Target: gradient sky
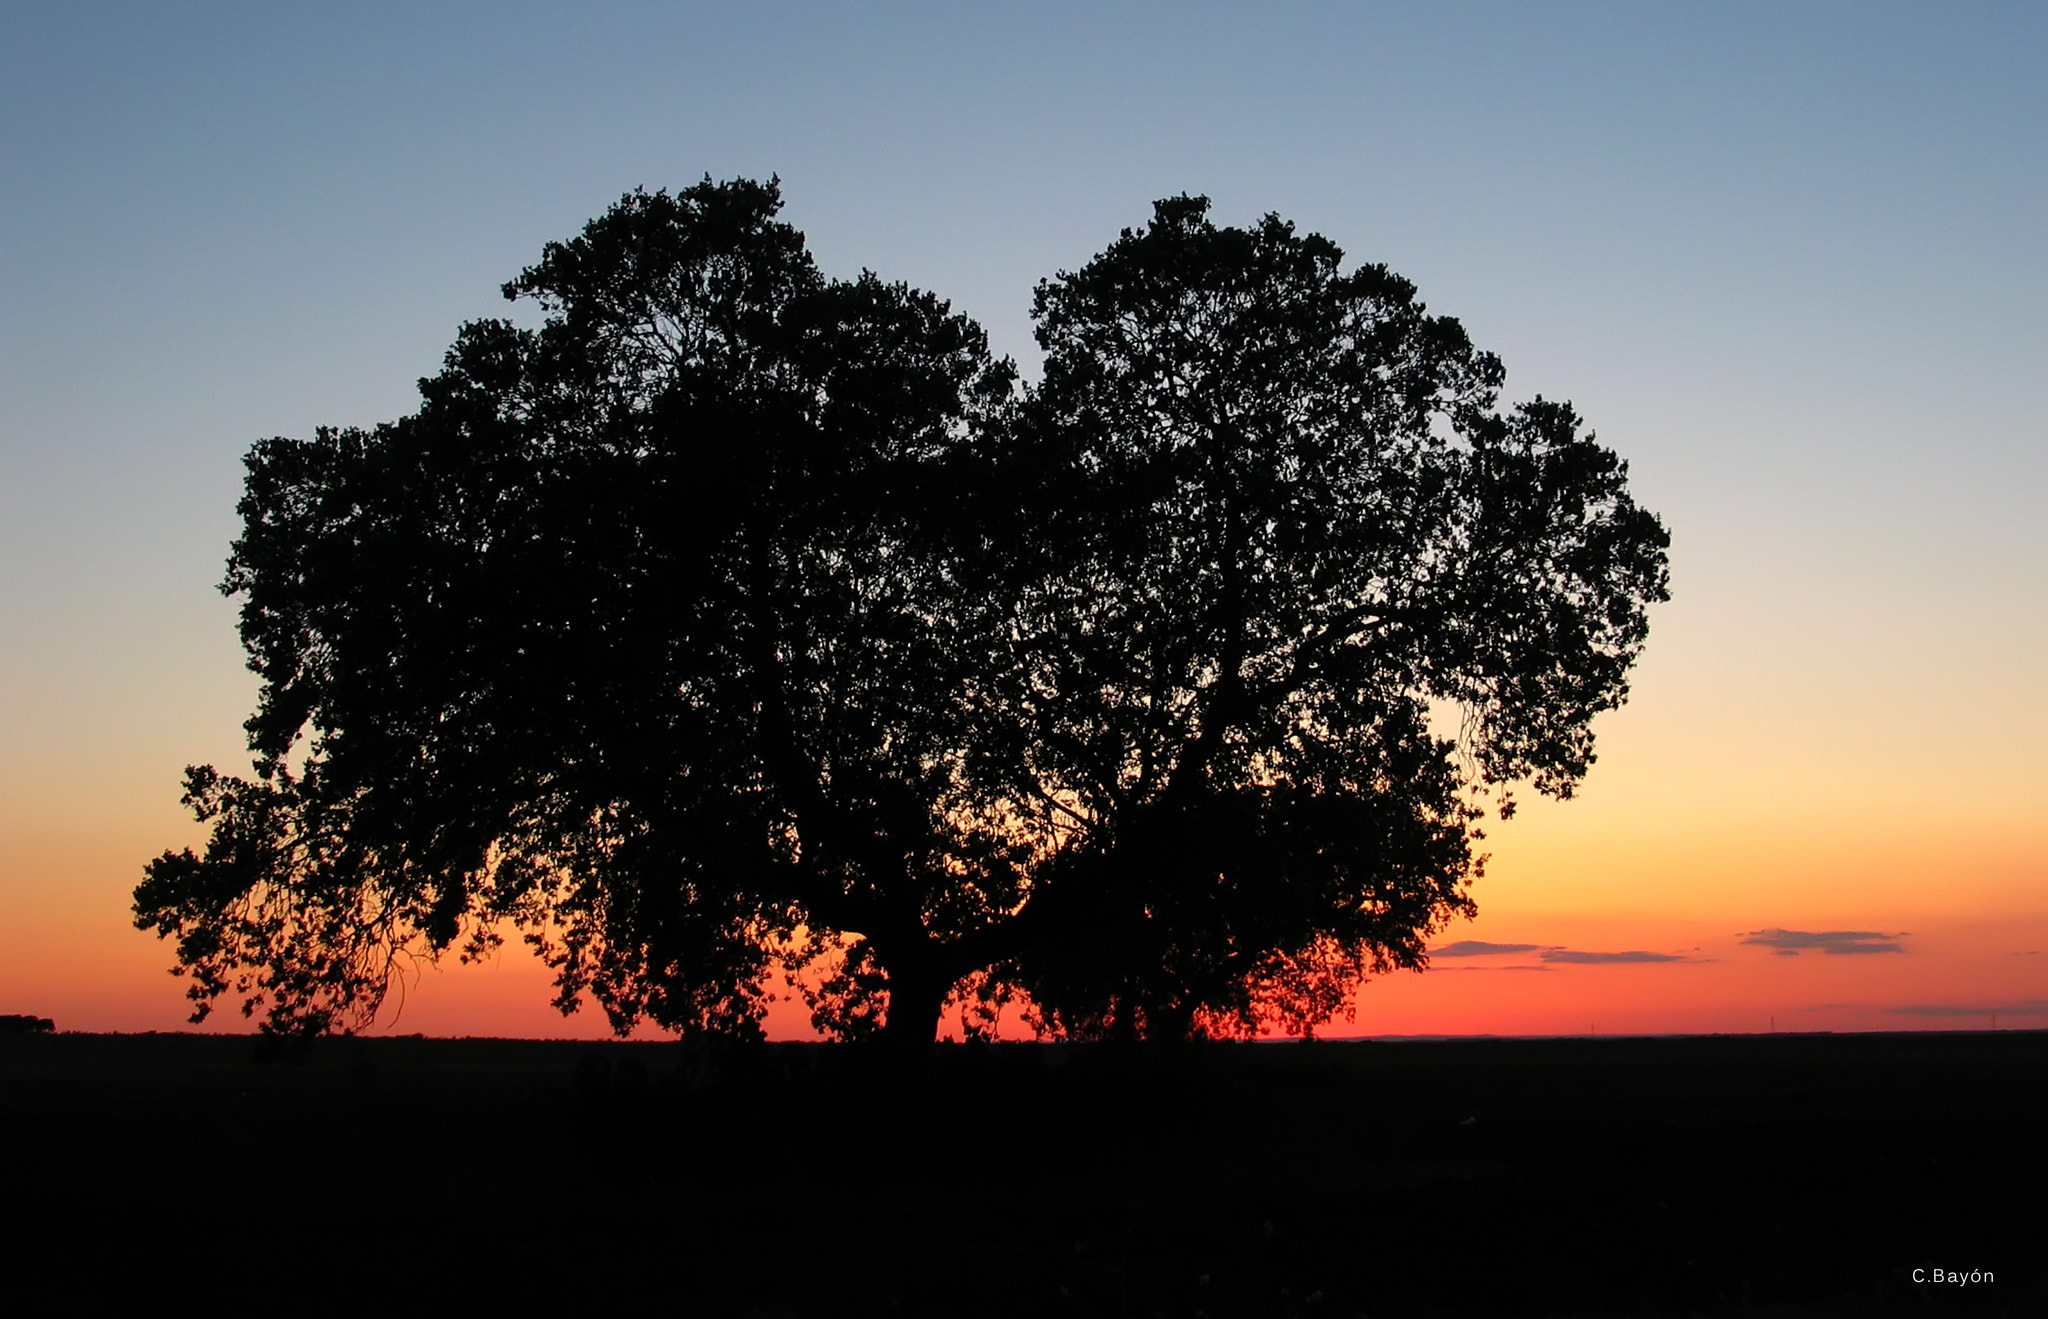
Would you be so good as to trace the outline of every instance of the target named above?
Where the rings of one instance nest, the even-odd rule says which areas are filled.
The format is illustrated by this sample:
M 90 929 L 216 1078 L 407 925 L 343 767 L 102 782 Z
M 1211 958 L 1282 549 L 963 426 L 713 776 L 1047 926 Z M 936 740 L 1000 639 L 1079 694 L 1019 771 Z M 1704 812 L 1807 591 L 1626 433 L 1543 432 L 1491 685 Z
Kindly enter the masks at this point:
M 1574 802 L 1534 802 L 1492 833 L 1479 919 L 1441 937 L 1509 946 L 1368 986 L 1351 1032 L 1376 1033 L 1853 1029 L 2048 1022 L 2048 406 L 2048 10 L 2038 5 L 531 6 L 106 6 L 13 2 L 0 11 L 0 1004 L 78 1029 L 175 1029 L 184 1014 L 167 947 L 129 928 L 129 895 L 144 859 L 200 837 L 176 801 L 185 763 L 244 764 L 239 728 L 255 697 L 218 582 L 250 442 L 401 415 L 464 319 L 503 314 L 497 286 L 630 188 L 773 173 L 827 273 L 872 270 L 949 296 L 1030 372 L 1032 284 L 1085 261 L 1165 194 L 1205 192 L 1230 224 L 1275 211 L 1403 274 L 1507 362 L 1509 393 L 1574 399 L 1673 531 L 1673 603 L 1658 609 L 1631 705 L 1599 723 L 1600 761 Z M 443 1033 L 593 1034 L 599 1017 L 556 1018 L 534 967 L 513 956 L 492 967 L 425 972 L 394 1029 Z M 1832 951 L 1756 931 L 1858 932 L 1899 951 Z

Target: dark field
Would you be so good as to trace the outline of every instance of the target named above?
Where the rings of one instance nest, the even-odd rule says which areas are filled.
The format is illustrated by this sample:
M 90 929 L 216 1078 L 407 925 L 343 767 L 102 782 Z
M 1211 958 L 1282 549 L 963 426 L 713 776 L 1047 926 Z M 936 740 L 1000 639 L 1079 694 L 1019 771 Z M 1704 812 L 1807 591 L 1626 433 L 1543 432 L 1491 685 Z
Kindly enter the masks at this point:
M 907 1078 L 868 1055 L 795 1044 L 715 1057 L 672 1045 L 397 1039 L 319 1041 L 298 1058 L 265 1058 L 247 1037 L 57 1035 L 0 1037 L 0 1111 L 6 1122 L 7 1310 L 77 1310 L 100 1298 L 170 1309 L 827 1315 L 2048 1314 L 2042 1197 L 2048 1166 L 2048 1033 L 1205 1046 L 1161 1053 L 1078 1046 L 947 1047 Z M 1992 1274 L 1969 1285 L 1931 1281 L 1935 1271 Z

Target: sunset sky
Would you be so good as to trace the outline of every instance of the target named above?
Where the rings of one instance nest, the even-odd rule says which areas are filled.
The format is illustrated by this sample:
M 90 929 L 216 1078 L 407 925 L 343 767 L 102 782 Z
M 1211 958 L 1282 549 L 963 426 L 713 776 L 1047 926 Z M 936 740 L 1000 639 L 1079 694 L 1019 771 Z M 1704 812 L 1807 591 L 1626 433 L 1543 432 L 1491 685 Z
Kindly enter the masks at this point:
M 1033 374 L 1028 304 L 1036 280 L 1081 264 L 1170 193 L 1207 193 L 1226 224 L 1274 211 L 1404 275 L 1507 363 L 1509 396 L 1573 399 L 1673 532 L 1672 582 L 1626 708 L 1596 724 L 1601 758 L 1574 801 L 1534 801 L 1489 832 L 1479 920 L 1444 931 L 1433 970 L 1371 983 L 1342 1034 L 1768 1031 L 2048 1025 L 2048 243 L 2048 9 L 2038 5 L 1677 5 L 185 6 L 9 3 L 0 17 L 0 1009 L 89 1030 L 178 1029 L 186 1013 L 168 947 L 130 928 L 130 893 L 147 858 L 201 837 L 177 801 L 184 764 L 244 765 L 240 726 L 255 701 L 219 582 L 250 442 L 402 415 L 463 320 L 505 313 L 498 286 L 631 188 L 773 174 L 827 274 L 874 271 L 948 296 Z M 555 1016 L 537 968 L 511 954 L 494 966 L 423 971 L 391 1029 L 453 1034 L 600 1035 L 600 1015 Z

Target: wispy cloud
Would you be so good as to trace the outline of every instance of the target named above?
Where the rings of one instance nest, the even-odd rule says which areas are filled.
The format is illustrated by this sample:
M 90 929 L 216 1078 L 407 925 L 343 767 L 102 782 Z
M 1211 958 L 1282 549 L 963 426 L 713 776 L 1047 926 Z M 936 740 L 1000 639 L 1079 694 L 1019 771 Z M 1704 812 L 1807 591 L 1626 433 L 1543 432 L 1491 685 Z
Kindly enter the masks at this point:
M 1636 964 L 1686 962 L 1700 960 L 1689 956 L 1638 950 L 1611 952 L 1578 950 L 1556 945 L 1547 946 L 1530 943 L 1499 943 L 1476 940 L 1463 940 L 1430 949 L 1430 957 L 1440 959 L 1478 958 L 1536 953 L 1541 963 L 1593 965 L 1602 964 Z M 1549 965 L 1518 964 L 1509 966 L 1447 967 L 1443 970 L 1549 970 Z
M 1907 932 L 1893 933 L 1842 930 L 1820 931 L 1803 931 L 1773 928 L 1742 933 L 1740 943 L 1771 948 L 1782 956 L 1793 956 L 1805 951 L 1818 951 L 1828 955 L 1902 953 L 1906 950 L 1898 942 Z
M 1430 969 L 1432 974 L 1438 974 L 1456 972 L 1548 972 L 1552 970 L 1551 966 L 1544 965 L 1516 963 L 1503 965 L 1468 965 L 1434 966 Z
M 1432 957 L 1453 958 L 1524 954 L 1535 951 L 1541 946 L 1527 943 L 1496 943 L 1474 940 L 1462 940 L 1428 950 Z
M 1946 1018 L 1980 1018 L 1994 1015 L 2020 1017 L 2048 1016 L 2048 1001 L 2034 1000 L 1999 1006 L 1979 1006 L 1939 1004 L 1902 1006 L 1888 1009 L 1894 1015 Z

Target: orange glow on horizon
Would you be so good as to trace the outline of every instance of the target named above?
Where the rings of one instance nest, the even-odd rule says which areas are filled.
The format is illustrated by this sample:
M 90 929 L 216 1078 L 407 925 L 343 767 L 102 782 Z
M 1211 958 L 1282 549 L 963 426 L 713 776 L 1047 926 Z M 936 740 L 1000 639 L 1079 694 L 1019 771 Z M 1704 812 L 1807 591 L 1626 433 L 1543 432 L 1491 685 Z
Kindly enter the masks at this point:
M 1868 774 L 1853 780 L 1765 755 L 1742 773 L 1729 744 L 1656 675 L 1656 648 L 1635 702 L 1600 723 L 1601 757 L 1577 799 L 1559 803 L 1525 794 L 1513 821 L 1487 821 L 1488 870 L 1472 887 L 1481 916 L 1438 933 L 1437 946 L 1466 939 L 1601 951 L 1645 950 L 1697 960 L 1643 965 L 1547 964 L 1545 971 L 1489 969 L 1513 961 L 1440 959 L 1430 973 L 1379 978 L 1358 995 L 1356 1021 L 1330 1023 L 1326 1036 L 1759 1031 L 1907 1029 L 1978 1028 L 1990 1017 L 1901 1014 L 1899 1008 L 2037 1007 L 2036 1015 L 2001 1015 L 2000 1025 L 2048 1027 L 2048 821 L 2019 800 L 2030 777 L 2010 763 L 1986 764 L 1971 778 Z M 61 1030 L 187 1030 L 183 983 L 167 974 L 172 948 L 131 928 L 130 895 L 144 860 L 168 847 L 202 844 L 203 834 L 176 804 L 176 768 L 166 756 L 155 779 L 133 772 L 109 786 L 103 809 L 55 780 L 27 780 L 0 822 L 0 878 L 10 904 L 0 931 L 0 1012 L 53 1017 Z M 482 966 L 426 966 L 387 1007 L 379 1032 L 605 1039 L 610 1026 L 593 1006 L 565 1019 L 553 1010 L 548 972 L 515 942 Z M 1736 941 L 1740 931 L 1770 929 L 1911 931 L 1904 954 L 1782 957 Z M 773 1038 L 810 1038 L 803 1004 L 776 1002 L 768 1015 Z M 251 1026 L 229 1006 L 204 1028 L 240 1032 Z M 1026 1035 L 1013 1008 L 1004 1035 Z

